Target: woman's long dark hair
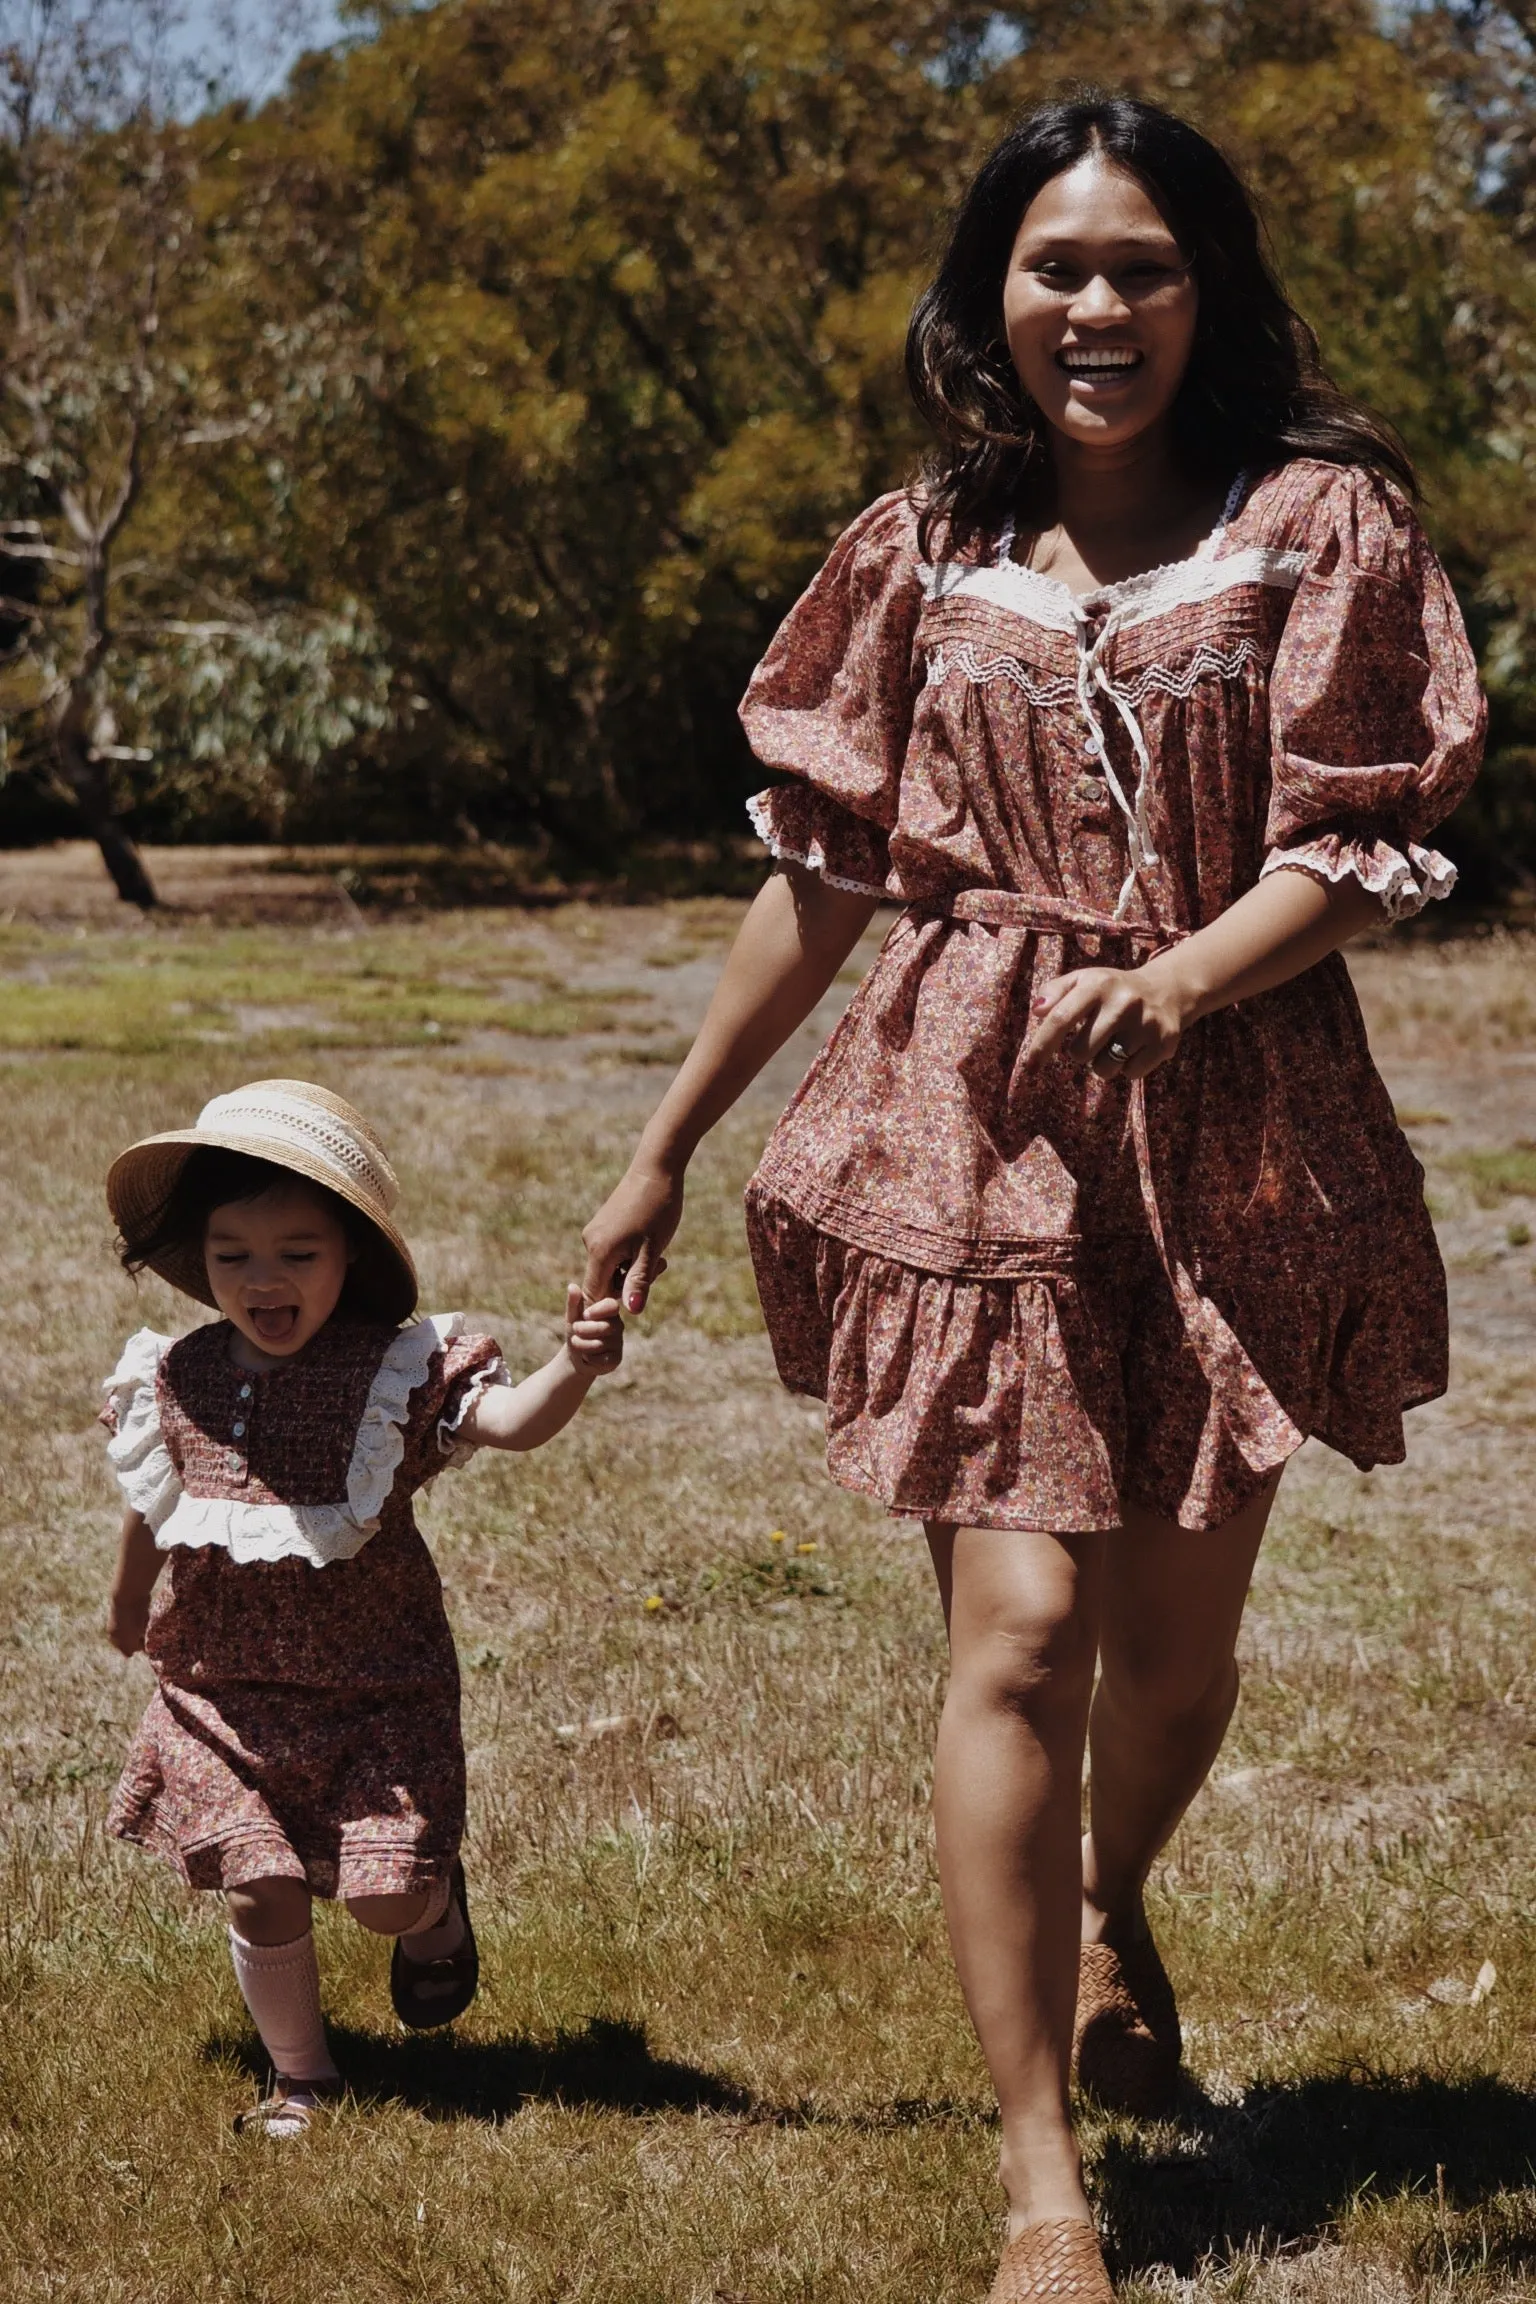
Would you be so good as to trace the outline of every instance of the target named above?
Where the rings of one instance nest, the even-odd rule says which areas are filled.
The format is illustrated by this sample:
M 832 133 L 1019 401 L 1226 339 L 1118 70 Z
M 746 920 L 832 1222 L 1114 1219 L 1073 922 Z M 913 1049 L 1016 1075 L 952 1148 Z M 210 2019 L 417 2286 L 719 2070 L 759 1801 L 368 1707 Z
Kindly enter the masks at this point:
M 1013 516 L 1042 513 L 1049 502 L 1050 462 L 1044 421 L 1023 393 L 1002 337 L 1002 294 L 1011 251 L 1025 211 L 1045 184 L 1092 153 L 1101 153 L 1143 181 L 1193 264 L 1200 304 L 1195 341 L 1173 410 L 1177 440 L 1190 469 L 1217 480 L 1303 455 L 1374 467 L 1416 496 L 1417 482 L 1407 451 L 1388 424 L 1345 396 L 1326 376 L 1314 332 L 1287 301 L 1267 256 L 1255 203 L 1217 147 L 1179 117 L 1144 101 L 1089 92 L 1075 99 L 1042 104 L 1021 119 L 985 161 L 961 203 L 939 271 L 916 305 L 906 343 L 909 389 L 939 443 L 928 463 L 919 541 L 926 555 L 937 531 L 950 551 L 963 551 Z

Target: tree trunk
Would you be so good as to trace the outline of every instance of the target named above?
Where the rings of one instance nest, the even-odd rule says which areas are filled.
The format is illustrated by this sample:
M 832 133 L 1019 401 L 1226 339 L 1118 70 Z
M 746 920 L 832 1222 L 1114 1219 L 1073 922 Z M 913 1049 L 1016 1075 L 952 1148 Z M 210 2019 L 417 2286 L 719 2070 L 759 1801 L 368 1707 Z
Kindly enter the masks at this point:
M 159 899 L 141 856 L 113 805 L 107 771 L 102 763 L 94 760 L 69 727 L 56 730 L 60 779 L 79 810 L 86 829 L 97 844 L 120 898 L 147 911 L 156 907 Z

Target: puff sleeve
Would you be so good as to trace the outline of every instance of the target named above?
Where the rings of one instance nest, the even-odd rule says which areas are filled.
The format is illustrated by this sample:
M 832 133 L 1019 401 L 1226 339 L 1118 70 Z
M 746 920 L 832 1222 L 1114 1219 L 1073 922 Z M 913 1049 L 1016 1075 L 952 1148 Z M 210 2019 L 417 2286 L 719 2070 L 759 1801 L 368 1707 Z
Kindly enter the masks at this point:
M 1381 898 L 1389 919 L 1406 917 L 1451 891 L 1457 874 L 1446 858 L 1419 843 L 1456 807 L 1473 780 L 1481 755 L 1487 713 L 1473 655 L 1450 582 L 1408 504 L 1388 482 L 1356 467 L 1335 472 L 1315 503 L 1304 546 L 1307 560 L 1277 653 L 1271 684 L 1272 778 L 1262 873 L 1296 868 L 1335 883 L 1350 875 Z
M 107 1401 L 100 1418 L 109 1431 L 108 1455 L 128 1506 L 139 1513 L 157 1536 L 182 1495 L 182 1480 L 162 1434 L 157 1385 L 161 1360 L 174 1339 L 144 1328 L 128 1339 L 114 1373 L 102 1384 Z
M 435 1332 L 435 1349 L 412 1391 L 405 1425 L 403 1478 L 406 1489 L 415 1489 L 445 1469 L 462 1465 L 476 1452 L 475 1443 L 458 1438 L 460 1427 L 472 1406 L 489 1387 L 510 1385 L 512 1381 L 497 1341 L 488 1334 L 468 1332 L 462 1315 L 436 1315 L 420 1325 Z
M 922 600 L 914 507 L 904 491 L 882 497 L 854 521 L 782 625 L 749 684 L 740 715 L 753 751 L 765 766 L 794 779 L 757 795 L 747 805 L 753 827 L 775 858 L 805 863 L 833 885 L 869 895 L 883 895 L 890 866 L 889 836 L 896 823 L 902 770 L 920 677 L 914 677 L 914 638 Z

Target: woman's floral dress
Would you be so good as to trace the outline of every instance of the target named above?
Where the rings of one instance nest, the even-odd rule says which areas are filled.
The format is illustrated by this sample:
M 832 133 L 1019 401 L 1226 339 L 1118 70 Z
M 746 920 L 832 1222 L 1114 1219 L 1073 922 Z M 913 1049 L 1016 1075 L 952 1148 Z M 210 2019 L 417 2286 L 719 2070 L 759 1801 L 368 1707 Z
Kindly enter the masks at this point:
M 303 1878 L 322 1897 L 408 1892 L 431 1885 L 451 1869 L 463 1833 L 465 1788 L 457 1664 L 436 1569 L 413 1516 L 412 1495 L 439 1471 L 473 1453 L 454 1433 L 485 1385 L 510 1381 L 494 1339 L 465 1334 L 458 1314 L 395 1327 L 335 1317 L 291 1360 L 258 1375 L 231 1359 L 232 1325 L 214 1321 L 175 1341 L 144 1329 L 131 1339 L 107 1388 L 111 1456 L 128 1503 L 145 1517 L 170 1560 L 152 1608 L 146 1648 L 158 1681 L 113 1800 L 108 1830 L 159 1851 L 196 1888 L 227 1888 L 267 1876 Z
M 1446 1288 L 1416 1166 L 1375 1068 L 1342 956 L 1199 1023 L 1144 1085 L 1096 1077 L 1062 1058 L 1030 1072 L 1019 1064 L 1036 988 L 1074 965 L 1130 966 L 1219 915 L 1273 869 L 1361 880 L 1395 918 L 1450 890 L 1454 871 L 1420 842 L 1466 792 L 1480 756 L 1485 716 L 1473 659 L 1449 582 L 1402 495 L 1363 469 L 1303 459 L 1234 486 L 1222 524 L 1196 556 L 1080 598 L 1008 556 L 924 563 L 908 496 L 885 496 L 855 521 L 778 633 L 741 708 L 755 753 L 788 778 L 751 804 L 770 851 L 905 906 L 870 974 L 780 1122 L 748 1192 L 749 1229 L 765 1315 L 783 1380 L 826 1399 L 831 1474 L 898 1512 L 949 1523 L 1069 1531 L 1117 1526 L 1124 1497 L 1196 1530 L 1223 1524 L 1311 1433 L 1366 1467 L 1403 1458 L 1402 1412 L 1446 1385 Z

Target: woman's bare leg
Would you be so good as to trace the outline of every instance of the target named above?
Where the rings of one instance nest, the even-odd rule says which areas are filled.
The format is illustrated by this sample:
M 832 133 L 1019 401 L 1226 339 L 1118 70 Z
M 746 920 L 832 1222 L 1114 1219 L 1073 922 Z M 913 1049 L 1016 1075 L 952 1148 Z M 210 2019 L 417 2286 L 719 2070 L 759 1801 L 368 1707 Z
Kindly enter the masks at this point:
M 1082 1940 L 1124 1942 L 1143 1933 L 1142 1893 L 1152 1865 L 1203 1784 L 1221 1747 L 1237 1698 L 1239 1679 L 1234 1650 L 1256 1558 L 1279 1482 L 1277 1471 L 1259 1497 L 1218 1530 L 1193 1533 L 1135 1507 L 1126 1507 L 1123 1528 L 1107 1539 L 1099 1625 L 1101 1675 L 1089 1718 L 1090 1830 L 1083 1844 Z
M 1069 2112 L 1068 2067 L 1077 1986 L 1082 1761 L 1096 1646 L 1103 1538 L 934 1526 L 927 1531 L 950 1633 L 951 1671 L 935 1756 L 934 1803 L 940 1876 L 949 1931 L 961 1985 L 998 2097 L 1002 2124 L 1001 2177 L 1009 2199 L 1011 2232 L 1044 2218 L 1089 2216 Z

